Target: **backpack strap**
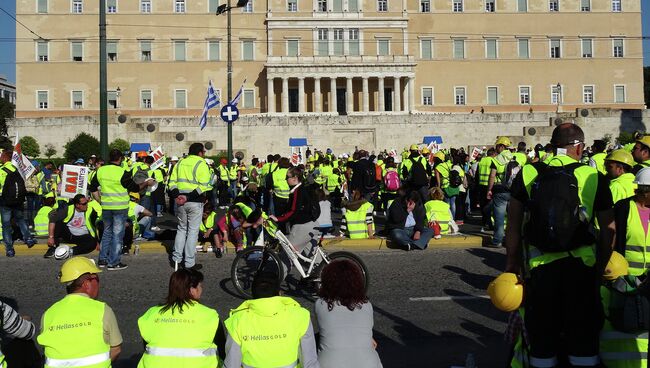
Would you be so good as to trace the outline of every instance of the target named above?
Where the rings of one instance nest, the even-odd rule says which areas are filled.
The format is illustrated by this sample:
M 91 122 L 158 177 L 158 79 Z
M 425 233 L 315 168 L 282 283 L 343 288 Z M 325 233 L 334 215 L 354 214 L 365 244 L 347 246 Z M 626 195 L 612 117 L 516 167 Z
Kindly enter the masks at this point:
M 622 255 L 625 256 L 626 244 L 627 224 L 631 203 L 634 199 L 625 199 L 616 203 L 614 207 L 614 217 L 616 228 L 615 245 L 614 249 Z

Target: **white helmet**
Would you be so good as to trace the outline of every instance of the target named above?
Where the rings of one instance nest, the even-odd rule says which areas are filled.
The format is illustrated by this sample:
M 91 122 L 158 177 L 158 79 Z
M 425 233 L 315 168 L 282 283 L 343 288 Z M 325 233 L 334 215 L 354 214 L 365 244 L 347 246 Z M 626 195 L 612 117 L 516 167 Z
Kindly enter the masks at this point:
M 55 250 L 54 254 L 54 258 L 58 260 L 64 260 L 71 257 L 72 253 L 70 247 L 66 244 L 60 244 Z
M 642 169 L 637 173 L 635 178 L 634 183 L 640 185 L 646 185 L 650 186 L 650 167 L 647 167 Z
M 177 161 L 180 159 L 176 156 L 172 156 L 170 160 L 171 161 Z

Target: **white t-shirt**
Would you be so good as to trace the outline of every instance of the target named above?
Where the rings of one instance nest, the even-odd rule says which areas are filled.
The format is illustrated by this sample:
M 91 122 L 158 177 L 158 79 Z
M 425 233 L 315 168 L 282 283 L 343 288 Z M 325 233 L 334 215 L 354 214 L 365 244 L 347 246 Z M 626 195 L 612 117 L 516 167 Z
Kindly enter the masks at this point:
M 72 218 L 67 225 L 69 230 L 72 235 L 77 236 L 81 236 L 85 235 L 89 233 L 85 223 L 85 212 L 82 212 L 75 210 Z
M 331 211 L 331 203 L 328 201 L 319 201 L 320 213 L 320 215 L 316 222 L 321 226 L 332 226 Z
M 145 209 L 144 207 L 138 204 L 135 204 L 134 210 L 134 214 L 137 219 L 139 216 Z

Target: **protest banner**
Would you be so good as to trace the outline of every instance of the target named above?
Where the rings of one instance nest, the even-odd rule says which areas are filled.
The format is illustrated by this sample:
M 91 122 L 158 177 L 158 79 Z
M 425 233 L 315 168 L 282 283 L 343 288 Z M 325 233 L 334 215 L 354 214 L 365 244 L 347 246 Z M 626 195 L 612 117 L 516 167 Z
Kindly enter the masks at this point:
M 21 145 L 19 142 L 18 135 L 16 135 L 14 145 L 14 149 L 11 160 L 11 163 L 16 167 L 23 178 L 23 180 L 27 180 L 34 174 L 36 170 L 28 158 L 22 154 Z
M 475 161 L 482 152 L 482 150 L 480 148 L 476 147 L 474 147 L 471 154 L 471 159 Z
M 164 165 L 165 163 L 165 155 L 163 151 L 161 146 L 160 146 L 150 153 L 150 155 L 154 158 L 154 162 L 150 167 L 151 170 L 154 170 Z
M 86 195 L 87 191 L 89 168 L 82 166 L 69 165 L 65 164 L 63 168 L 62 175 L 62 180 L 60 188 L 60 197 L 72 198 L 78 194 Z

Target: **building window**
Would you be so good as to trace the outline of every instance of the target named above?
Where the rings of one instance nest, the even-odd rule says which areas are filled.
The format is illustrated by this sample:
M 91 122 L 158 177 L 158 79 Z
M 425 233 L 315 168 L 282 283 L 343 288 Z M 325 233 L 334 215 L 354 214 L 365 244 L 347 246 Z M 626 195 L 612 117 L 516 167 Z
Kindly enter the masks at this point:
M 430 0 L 420 0 L 420 12 L 426 13 L 430 12 Z
M 150 90 L 141 90 L 140 93 L 140 107 L 143 109 L 151 109 L 152 107 L 152 91 Z
M 83 91 L 73 91 L 71 92 L 72 100 L 71 107 L 74 109 L 82 109 L 83 107 Z
M 79 14 L 83 13 L 83 1 L 81 0 L 72 0 L 72 13 Z
M 83 42 L 81 41 L 71 41 L 71 52 L 72 60 L 75 61 L 83 61 Z
M 247 61 L 253 61 L 254 59 L 254 41 L 252 40 L 244 40 L 246 41 L 242 41 L 242 60 Z
M 327 0 L 318 0 L 317 5 L 317 11 L 322 12 L 327 12 Z
M 174 7 L 174 12 L 177 13 L 185 13 L 186 11 L 186 5 L 185 0 L 175 0 Z
M 626 102 L 626 98 L 625 87 L 624 85 L 615 85 L 615 103 L 624 103 Z
M 186 59 L 186 41 L 182 40 L 175 40 L 174 43 L 174 60 L 177 61 L 185 61 Z
M 244 89 L 243 92 L 243 102 L 242 107 L 245 108 L 254 108 L 255 106 L 255 99 L 254 90 L 252 89 Z
M 485 11 L 488 12 L 495 12 L 496 8 L 496 0 L 485 0 Z
M 590 1 L 591 0 L 581 0 L 581 9 L 579 9 L 583 12 L 588 12 L 591 10 Z
M 465 58 L 464 47 L 464 39 L 454 39 L 453 42 L 453 53 L 454 59 L 463 59 Z
M 118 54 L 117 49 L 118 51 L 118 45 L 117 41 L 107 41 L 106 47 L 107 53 L 107 59 L 108 61 L 112 61 L 114 62 L 118 60 Z
M 430 39 L 421 39 L 420 42 L 421 59 L 430 60 L 433 58 L 432 45 L 432 40 Z
M 518 55 L 520 59 L 528 59 L 529 57 L 529 39 L 523 38 L 519 38 L 518 41 Z
M 485 40 L 486 46 L 486 58 L 489 59 L 495 59 L 498 57 L 497 48 L 497 40 L 495 39 L 487 39 Z
M 348 11 L 351 12 L 357 12 L 359 11 L 358 0 L 348 0 Z
M 37 3 L 37 12 L 40 13 L 47 13 L 48 11 L 48 0 L 38 0 Z
M 621 0 L 612 0 L 612 12 L 621 12 L 622 10 L 622 4 Z
M 614 39 L 613 42 L 613 57 L 617 58 L 621 58 L 624 57 L 624 44 L 623 39 Z
M 287 11 L 290 12 L 297 12 L 298 10 L 298 0 L 287 0 Z
M 117 0 L 106 0 L 106 11 L 108 14 L 112 14 L 117 13 Z
M 498 87 L 487 87 L 487 104 L 490 105 L 498 105 Z
M 287 39 L 286 50 L 286 55 L 289 56 L 298 56 L 299 54 L 299 40 L 295 39 L 289 39 L 288 41 Z
M 582 48 L 582 57 L 585 58 L 591 58 L 593 57 L 592 44 L 592 39 L 583 39 L 581 40 Z
M 247 13 L 253 13 L 253 0 L 248 0 L 248 1 L 244 7 L 243 8 L 242 12 Z
M 37 103 L 38 109 L 48 109 L 48 105 L 49 95 L 48 91 L 37 91 Z
M 349 29 L 348 32 L 348 49 L 349 55 L 356 56 L 360 55 L 359 38 L 359 29 L 354 28 L 356 29 Z
M 151 0 L 140 0 L 140 9 L 141 13 L 151 13 L 152 11 Z
M 466 103 L 466 91 L 465 87 L 455 87 L 455 105 L 465 105 Z
M 431 87 L 423 87 L 422 90 L 422 105 L 427 106 L 432 106 L 433 104 L 433 88 Z
M 388 10 L 388 0 L 377 0 L 377 11 L 380 12 L 387 12 Z
M 219 0 L 209 0 L 208 7 L 209 7 L 208 12 L 211 14 L 216 14 L 217 9 L 219 5 Z
M 107 103 L 109 108 L 116 109 L 118 108 L 118 96 L 117 91 L 113 90 L 114 91 L 107 91 Z
M 151 61 L 152 59 L 151 46 L 151 41 L 149 40 L 141 40 L 140 43 L 141 57 L 141 61 Z
M 186 90 L 182 89 L 178 89 L 176 90 L 175 91 L 175 97 L 174 95 L 175 100 L 174 107 L 178 109 L 182 109 L 187 108 Z
M 328 30 L 326 29 L 318 29 L 317 31 L 318 47 L 318 56 L 325 56 L 329 55 L 328 34 Z
M 47 41 L 38 41 L 37 44 L 37 61 L 45 62 L 49 60 L 49 42 Z
M 583 86 L 583 103 L 587 104 L 591 104 L 594 103 L 594 86 L 590 85 L 588 86 Z
M 517 6 L 518 12 L 527 12 L 527 0 L 518 0 L 518 8 Z
M 554 85 L 552 86 L 551 87 L 551 104 L 555 104 L 556 105 L 562 103 L 562 98 L 561 94 L 562 90 L 562 86 Z
M 559 0 L 549 0 L 549 11 L 552 12 L 559 12 Z
M 332 7 L 332 11 L 337 12 L 342 12 L 343 10 L 343 0 L 333 0 Z
M 208 57 L 209 61 L 216 61 L 220 60 L 220 42 L 217 40 L 213 40 L 208 42 Z
M 343 55 L 344 51 L 344 30 L 342 29 L 334 29 L 333 32 L 333 55 Z
M 519 87 L 519 100 L 520 104 L 529 104 L 531 103 L 530 94 L 530 87 L 526 86 L 522 86 L 524 87 Z
M 553 58 L 561 58 L 561 40 L 559 39 L 551 39 L 550 42 L 550 57 Z
M 463 12 L 463 0 L 453 0 L 452 9 L 453 12 Z
M 390 54 L 390 43 L 389 39 L 378 39 L 377 42 L 377 55 L 382 56 L 386 56 Z

